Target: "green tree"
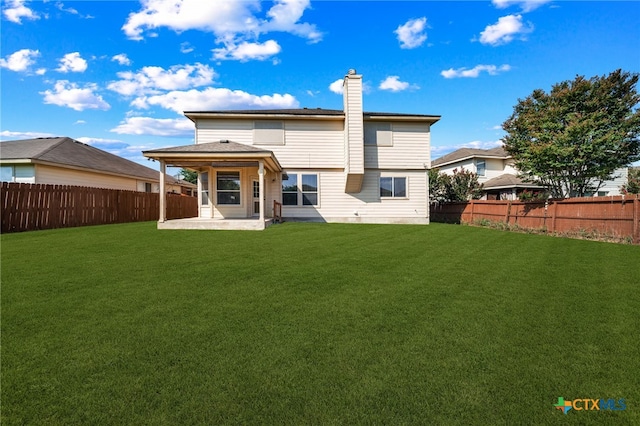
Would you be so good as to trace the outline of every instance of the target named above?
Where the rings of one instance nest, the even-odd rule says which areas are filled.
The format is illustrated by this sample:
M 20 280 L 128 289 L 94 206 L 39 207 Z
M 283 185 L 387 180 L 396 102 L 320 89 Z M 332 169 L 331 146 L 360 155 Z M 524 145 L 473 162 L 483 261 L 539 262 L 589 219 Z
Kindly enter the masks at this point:
M 182 179 L 188 182 L 195 184 L 197 184 L 197 172 L 183 168 L 183 169 L 180 170 L 179 174 Z
M 628 173 L 628 182 L 622 185 L 622 192 L 625 194 L 640 194 L 640 167 L 636 168 L 629 168 Z
M 452 175 L 439 172 L 438 168 L 429 170 L 429 189 L 430 201 L 435 202 L 458 202 L 467 201 L 473 199 L 479 199 L 482 195 L 482 186 L 478 181 L 478 177 L 476 173 L 462 169 L 455 168 Z
M 623 167 L 640 158 L 640 113 L 636 108 L 640 100 L 636 87 L 639 75 L 617 70 L 606 76 L 587 79 L 580 75 L 571 81 L 565 81 L 554 85 L 549 94 L 538 88 L 525 99 L 519 99 L 512 115 L 501 125 L 507 134 L 503 140 L 507 152 L 513 156 L 516 165 L 525 180 L 545 185 L 554 197 L 582 196 L 589 192 L 597 191 L 606 179 L 610 179 L 616 169 Z

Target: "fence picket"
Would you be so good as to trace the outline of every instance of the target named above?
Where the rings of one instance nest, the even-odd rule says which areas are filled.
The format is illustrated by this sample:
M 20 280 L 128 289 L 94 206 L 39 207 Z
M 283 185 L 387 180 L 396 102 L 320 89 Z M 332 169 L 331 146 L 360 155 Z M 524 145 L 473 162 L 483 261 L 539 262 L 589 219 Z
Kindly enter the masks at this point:
M 4 233 L 44 229 L 105 224 L 158 220 L 159 216 L 159 194 L 131 191 L 61 185 L 15 183 L 2 182 L 0 198 L 0 232 Z M 167 207 L 171 212 L 170 220 L 197 216 L 197 198 L 171 194 L 167 194 Z

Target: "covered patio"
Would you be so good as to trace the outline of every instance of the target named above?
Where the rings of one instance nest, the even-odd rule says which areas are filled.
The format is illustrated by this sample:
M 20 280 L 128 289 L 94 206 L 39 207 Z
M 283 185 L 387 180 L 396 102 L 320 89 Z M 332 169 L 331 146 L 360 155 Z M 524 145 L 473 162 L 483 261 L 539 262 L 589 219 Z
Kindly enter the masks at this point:
M 225 140 L 144 151 L 143 156 L 160 162 L 160 207 L 158 229 L 219 229 L 262 230 L 272 223 L 274 208 L 281 200 L 282 168 L 272 151 Z M 166 220 L 166 184 L 164 178 L 167 166 L 184 168 L 198 172 L 198 217 L 185 219 Z

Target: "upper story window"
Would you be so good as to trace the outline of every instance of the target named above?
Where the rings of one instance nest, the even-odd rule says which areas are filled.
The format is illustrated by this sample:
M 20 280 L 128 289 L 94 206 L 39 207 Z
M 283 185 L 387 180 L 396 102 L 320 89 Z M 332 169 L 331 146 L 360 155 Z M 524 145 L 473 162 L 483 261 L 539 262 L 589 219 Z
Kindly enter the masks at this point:
M 31 164 L 24 164 L 20 165 L 6 165 L 0 166 L 0 171 L 1 181 L 9 182 L 26 183 L 35 183 L 35 167 Z
M 285 140 L 284 133 L 284 124 L 282 121 L 264 120 L 254 121 L 253 143 L 257 145 L 284 145 Z
M 364 145 L 387 146 L 392 146 L 393 144 L 392 126 L 391 123 L 372 123 L 368 122 L 364 124 Z
M 486 164 L 485 160 L 476 160 L 476 172 L 478 176 L 485 176 L 486 172 Z

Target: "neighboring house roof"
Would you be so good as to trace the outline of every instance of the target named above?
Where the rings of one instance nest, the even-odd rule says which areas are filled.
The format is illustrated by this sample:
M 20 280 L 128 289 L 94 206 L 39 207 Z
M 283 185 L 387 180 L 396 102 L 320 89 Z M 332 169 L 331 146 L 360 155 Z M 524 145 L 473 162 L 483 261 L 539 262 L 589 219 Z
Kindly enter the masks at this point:
M 78 169 L 130 177 L 155 182 L 159 181 L 159 172 L 134 162 L 67 137 L 52 137 L 21 140 L 6 141 L 0 142 L 0 160 L 14 162 L 21 160 L 29 160 L 34 163 L 56 165 L 61 167 Z M 190 183 L 167 175 L 167 182 L 175 185 L 196 186 Z
M 273 109 L 251 110 L 225 110 L 203 111 L 185 111 L 184 114 L 190 119 L 195 122 L 195 118 L 208 117 L 231 117 L 246 118 L 251 116 L 255 117 L 274 118 L 313 118 L 340 119 L 346 117 L 343 110 L 316 108 L 299 108 L 297 109 Z M 363 112 L 363 119 L 371 119 L 382 118 L 392 120 L 428 121 L 434 123 L 442 117 L 435 115 L 413 114 L 390 113 L 382 112 Z
M 498 148 L 487 149 L 461 148 L 446 155 L 432 161 L 432 167 L 437 167 L 446 165 L 457 162 L 474 158 L 489 158 L 506 159 L 511 156 L 501 147 L 496 147 Z
M 525 182 L 517 176 L 512 174 L 502 174 L 483 183 L 483 190 L 489 190 L 502 189 L 518 187 L 527 188 L 542 188 L 544 187 L 531 183 Z

